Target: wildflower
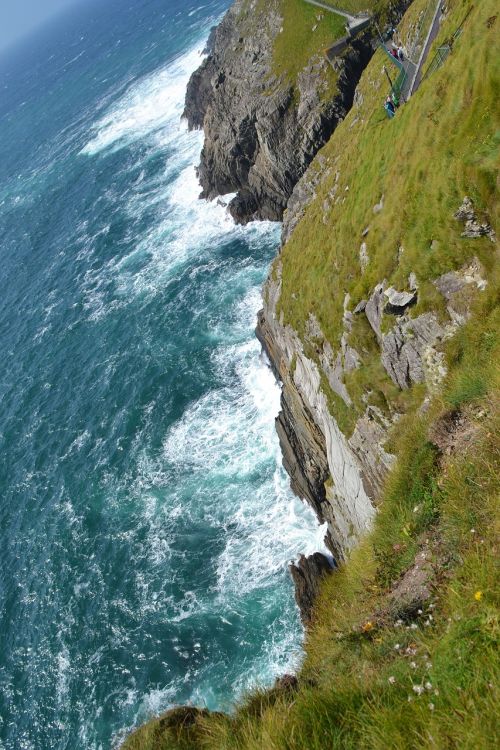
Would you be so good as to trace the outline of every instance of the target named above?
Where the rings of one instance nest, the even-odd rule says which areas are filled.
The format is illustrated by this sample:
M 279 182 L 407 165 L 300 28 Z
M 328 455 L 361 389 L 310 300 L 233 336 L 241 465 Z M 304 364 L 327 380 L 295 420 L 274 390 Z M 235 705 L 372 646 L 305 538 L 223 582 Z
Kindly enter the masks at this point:
M 439 694 L 439 690 L 436 688 L 434 691 L 434 695 L 438 696 Z
M 435 706 L 432 702 L 430 703 L 429 704 L 429 708 L 432 712 L 434 710 Z
M 389 684 L 394 685 L 396 681 L 396 678 L 394 676 L 390 676 L 388 679 Z
M 422 609 L 418 609 L 417 612 L 420 616 L 423 612 L 423 611 Z
M 420 696 L 421 695 L 424 693 L 424 687 L 420 685 L 413 685 L 413 692 Z
M 475 534 L 476 532 L 477 531 L 473 528 L 471 528 L 470 531 L 471 534 Z
M 362 631 L 365 632 L 370 632 L 374 627 L 374 626 L 373 622 L 369 621 L 367 621 L 362 627 Z
M 416 630 L 418 626 L 417 625 L 416 623 L 411 623 L 410 628 L 410 629 L 415 630 Z
M 432 689 L 432 685 L 428 680 L 425 684 L 425 688 L 428 690 L 431 690 Z
M 401 649 L 400 648 L 400 644 L 398 643 L 394 645 L 394 649 L 397 650 Z
M 416 669 L 417 667 L 417 666 L 416 662 L 412 661 L 411 663 L 410 661 L 410 666 L 412 669 Z
M 477 601 L 480 601 L 482 598 L 482 591 L 478 591 L 480 590 L 476 591 L 474 595 L 474 599 Z

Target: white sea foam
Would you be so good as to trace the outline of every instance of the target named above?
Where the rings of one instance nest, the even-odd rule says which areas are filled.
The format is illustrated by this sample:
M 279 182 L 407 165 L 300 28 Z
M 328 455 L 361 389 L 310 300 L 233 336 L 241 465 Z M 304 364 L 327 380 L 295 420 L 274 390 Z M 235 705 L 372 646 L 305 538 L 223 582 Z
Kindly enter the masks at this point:
M 201 617 L 218 617 L 222 628 L 243 622 L 254 596 L 269 610 L 285 599 L 287 604 L 275 622 L 266 623 L 265 643 L 238 673 L 233 686 L 234 698 L 257 682 L 269 683 L 277 674 L 293 669 L 301 658 L 300 627 L 290 598 L 282 597 L 287 563 L 299 554 L 323 549 L 324 529 L 319 527 L 312 511 L 291 494 L 289 480 L 282 467 L 274 421 L 279 409 L 280 391 L 269 368 L 263 363 L 253 329 L 261 298 L 251 254 L 243 263 L 228 264 L 212 250 L 239 238 L 252 250 L 263 240 L 277 239 L 279 228 L 265 223 L 245 227 L 235 226 L 222 205 L 200 201 L 195 169 L 201 146 L 201 133 L 190 133 L 180 121 L 187 78 L 200 60 L 199 50 L 193 50 L 157 72 L 133 84 L 92 128 L 92 137 L 82 151 L 87 158 L 104 158 L 112 151 L 129 147 L 135 175 L 120 203 L 132 232 L 155 206 L 154 220 L 127 247 L 127 251 L 110 259 L 104 267 L 91 263 L 81 283 L 89 319 L 97 320 L 142 295 L 152 296 L 162 291 L 186 267 L 192 277 L 214 269 L 214 299 L 235 287 L 248 290 L 241 300 L 228 302 L 227 314 L 216 317 L 210 330 L 214 348 L 212 360 L 220 385 L 193 402 L 165 436 L 161 455 L 152 454 L 146 430 L 138 432 L 131 450 L 136 459 L 134 476 L 109 477 L 109 486 L 103 487 L 110 505 L 117 508 L 124 493 L 133 500 L 137 515 L 134 529 L 117 535 L 114 543 L 129 541 L 133 556 L 130 567 L 138 611 L 122 596 L 108 605 L 130 621 L 160 616 L 174 628 L 197 628 Z M 219 547 L 214 563 L 214 586 L 185 592 L 181 599 L 168 588 L 183 560 L 175 541 L 180 519 L 184 524 L 216 530 Z M 214 681 L 214 674 L 221 677 L 221 665 L 206 663 L 199 674 L 191 665 L 189 650 L 177 643 L 173 651 L 187 663 L 184 677 L 191 702 L 220 708 L 221 693 Z M 133 684 L 126 686 L 120 696 L 123 706 L 137 705 L 136 723 L 162 710 L 183 695 L 181 682 L 173 678 L 141 695 Z M 149 176 L 134 146 L 139 142 L 153 153 L 165 153 L 164 173 Z M 79 226 L 81 257 L 95 252 L 98 236 L 88 236 L 88 227 Z M 113 625 L 113 644 L 123 649 L 131 637 L 120 625 Z M 80 449 L 80 439 L 70 446 L 71 453 Z M 196 653 L 209 646 L 198 641 Z M 146 657 L 139 653 L 134 656 L 138 663 Z M 103 197 L 114 202 L 115 195 Z
M 209 202 L 199 199 L 200 188 L 194 166 L 198 161 L 202 143 L 202 133 L 188 132 L 186 123 L 180 121 L 186 84 L 190 74 L 201 59 L 199 50 L 192 50 L 165 68 L 130 86 L 128 90 L 93 127 L 94 137 L 83 149 L 84 155 L 93 156 L 140 141 L 156 153 L 167 149 L 163 174 L 146 177 L 142 164 L 143 154 L 134 165 L 141 170 L 134 184 L 130 185 L 121 207 L 127 215 L 131 226 L 139 225 L 143 216 L 150 215 L 152 206 L 156 207 L 155 221 L 139 234 L 126 254 L 113 257 L 104 268 L 89 268 L 83 283 L 85 305 L 91 320 L 98 320 L 108 313 L 127 303 L 137 295 L 153 295 L 161 291 L 184 263 L 194 256 L 233 239 L 259 240 L 272 232 L 277 237 L 278 229 L 265 222 L 247 227 L 236 226 L 223 205 L 216 201 Z M 83 245 L 83 255 L 94 252 L 96 241 L 103 230 L 89 238 L 83 224 L 79 229 L 79 244 Z M 111 278 L 116 286 L 116 296 L 107 302 L 106 285 Z M 110 194 L 109 201 L 114 202 L 116 197 Z
M 82 154 L 93 155 L 111 146 L 124 147 L 139 139 L 159 131 L 170 140 L 177 132 L 177 125 L 182 113 L 186 85 L 192 72 L 200 63 L 202 58 L 200 49 L 193 49 L 178 58 L 163 69 L 132 85 L 125 94 L 92 128 L 94 136 L 82 150 Z

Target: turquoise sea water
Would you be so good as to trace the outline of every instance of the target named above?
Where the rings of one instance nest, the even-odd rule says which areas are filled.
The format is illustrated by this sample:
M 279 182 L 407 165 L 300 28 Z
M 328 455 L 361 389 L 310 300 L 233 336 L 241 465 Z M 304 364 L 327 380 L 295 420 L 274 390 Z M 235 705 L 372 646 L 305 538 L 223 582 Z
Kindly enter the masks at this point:
M 242 691 L 257 681 L 268 683 L 298 662 L 301 633 L 286 566 L 290 557 L 319 548 L 321 536 L 311 512 L 292 497 L 281 465 L 274 423 L 280 392 L 262 358 L 253 333 L 261 286 L 278 245 L 279 227 L 266 224 L 235 228 L 222 206 L 199 201 L 195 170 L 202 142 L 201 133 L 188 133 L 180 118 L 187 79 L 199 63 L 209 28 L 227 7 L 226 1 L 153 0 L 128 2 L 84 3 L 0 60 L 0 639 L 0 749 L 115 748 L 126 730 L 172 704 L 188 701 L 226 710 Z

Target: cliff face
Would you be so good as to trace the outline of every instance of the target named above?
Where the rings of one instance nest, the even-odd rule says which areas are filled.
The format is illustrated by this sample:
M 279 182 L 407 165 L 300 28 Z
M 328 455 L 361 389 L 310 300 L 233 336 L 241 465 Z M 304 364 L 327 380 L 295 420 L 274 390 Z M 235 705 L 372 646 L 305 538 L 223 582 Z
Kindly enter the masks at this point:
M 498 24 L 494 0 L 484 0 L 469 10 L 465 0 L 448 0 L 432 55 L 447 40 L 454 38 L 453 52 L 390 121 L 385 114 L 387 55 L 378 50 L 361 77 L 350 111 L 295 185 L 284 213 L 282 246 L 264 289 L 264 307 L 259 315 L 257 333 L 282 384 L 281 411 L 276 423 L 285 462 L 295 492 L 310 503 L 328 527 L 326 542 L 339 565 L 331 576 L 328 559 L 317 553 L 291 567 L 302 618 L 308 629 L 304 661 L 296 677 L 286 676 L 268 690 L 252 693 L 230 715 L 188 716 L 187 729 L 161 726 L 169 714 L 128 738 L 126 749 L 171 747 L 242 748 L 271 747 L 290 750 L 322 750 L 326 747 L 462 747 L 466 737 L 471 747 L 495 747 L 498 706 L 496 565 L 498 544 L 499 370 L 499 257 L 494 228 L 498 221 L 496 114 L 498 71 L 494 55 Z M 396 32 L 405 47 L 417 37 L 431 6 L 427 0 L 414 0 Z M 211 119 L 212 86 L 195 85 L 201 107 Z M 349 2 L 362 11 L 363 0 Z
M 318 150 L 327 140 L 350 106 L 355 86 L 372 50 L 366 35 L 353 43 L 333 71 L 320 49 L 307 60 L 294 81 L 275 74 L 273 59 L 275 41 L 283 31 L 282 1 L 274 0 L 264 4 L 256 0 L 236 0 L 216 29 L 210 54 L 189 81 L 184 114 L 191 128 L 204 128 L 205 138 L 198 174 L 202 188 L 202 197 L 209 198 L 236 192 L 228 207 L 235 220 L 242 223 L 255 219 L 280 220 L 292 190 Z
M 488 244 L 496 241 L 490 224 L 479 217 L 470 198 L 461 196 L 452 181 L 443 186 L 433 167 L 428 192 L 436 196 L 429 215 L 419 200 L 421 186 L 401 181 L 398 166 L 387 167 L 394 153 L 391 131 L 376 109 L 383 101 L 385 82 L 382 53 L 378 52 L 356 90 L 352 110 L 295 186 L 284 214 L 281 251 L 264 288 L 264 307 L 258 318 L 257 334 L 283 387 L 277 426 L 284 461 L 294 492 L 311 504 L 328 529 L 325 541 L 337 562 L 343 562 L 373 523 L 388 471 L 394 466 L 400 419 L 409 411 L 424 413 L 447 375 L 445 350 L 449 341 L 469 319 L 477 300 L 487 287 Z M 412 132 L 414 153 L 405 152 L 418 165 L 424 131 Z M 399 32 L 403 44 L 414 31 L 415 19 L 411 17 Z M 432 220 L 432 235 L 427 240 L 419 228 Z M 443 200 L 438 191 L 448 192 L 446 207 L 437 207 Z

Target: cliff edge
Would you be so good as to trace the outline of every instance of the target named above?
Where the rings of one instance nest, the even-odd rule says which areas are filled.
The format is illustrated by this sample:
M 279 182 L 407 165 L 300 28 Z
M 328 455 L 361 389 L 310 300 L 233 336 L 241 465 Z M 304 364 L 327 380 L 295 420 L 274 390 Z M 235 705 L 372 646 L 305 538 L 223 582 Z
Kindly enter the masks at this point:
M 327 544 L 337 564 L 332 573 L 323 557 L 301 558 L 293 573 L 306 630 L 304 661 L 296 676 L 285 676 L 268 690 L 254 690 L 228 715 L 191 710 L 185 727 L 183 713 L 168 712 L 131 735 L 124 744 L 127 750 L 187 749 L 230 750 L 320 750 L 331 748 L 485 748 L 498 747 L 498 596 L 496 559 L 498 543 L 500 346 L 498 216 L 498 89 L 500 77 L 495 47 L 499 21 L 493 0 L 470 6 L 468 0 L 447 0 L 446 5 L 413 0 L 393 37 L 407 52 L 428 18 L 440 20 L 418 91 L 389 119 L 384 109 L 393 65 L 385 52 L 378 48 L 360 77 L 351 108 L 291 187 L 290 197 L 270 200 L 263 170 L 246 219 L 284 205 L 282 246 L 268 277 L 257 332 L 283 389 L 277 428 L 285 464 L 295 492 L 310 503 L 327 527 Z M 204 100 L 203 126 L 210 131 L 213 76 Z M 247 191 L 255 159 L 251 157 L 244 181 L 232 180 L 233 190 Z M 345 0 L 351 11 L 363 11 L 361 0 Z
M 324 48 L 346 33 L 343 18 L 298 0 L 236 0 L 215 30 L 208 56 L 189 81 L 184 113 L 190 128 L 203 128 L 205 137 L 198 174 L 202 189 L 201 196 L 208 199 L 236 192 L 228 207 L 235 221 L 243 223 L 256 219 L 281 220 L 292 190 L 318 150 L 324 144 L 350 107 L 356 83 L 372 52 L 370 32 L 351 41 L 343 55 L 335 60 L 335 70 L 324 55 Z

